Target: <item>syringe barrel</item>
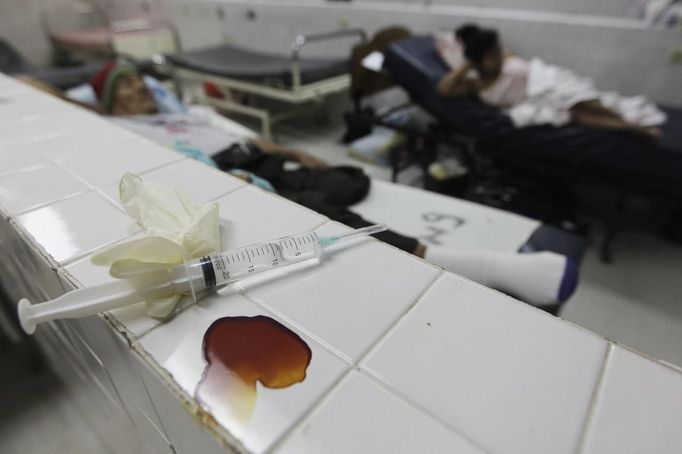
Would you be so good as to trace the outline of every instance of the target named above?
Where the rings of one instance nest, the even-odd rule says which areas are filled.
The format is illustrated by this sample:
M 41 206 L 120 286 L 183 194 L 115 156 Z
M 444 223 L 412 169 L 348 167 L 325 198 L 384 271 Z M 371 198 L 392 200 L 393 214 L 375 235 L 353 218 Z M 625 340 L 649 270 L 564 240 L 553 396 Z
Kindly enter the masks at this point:
M 314 231 L 310 231 L 244 247 L 207 256 L 185 263 L 193 296 L 196 300 L 196 293 L 224 285 L 267 271 L 279 268 L 303 261 L 321 257 L 320 239 Z

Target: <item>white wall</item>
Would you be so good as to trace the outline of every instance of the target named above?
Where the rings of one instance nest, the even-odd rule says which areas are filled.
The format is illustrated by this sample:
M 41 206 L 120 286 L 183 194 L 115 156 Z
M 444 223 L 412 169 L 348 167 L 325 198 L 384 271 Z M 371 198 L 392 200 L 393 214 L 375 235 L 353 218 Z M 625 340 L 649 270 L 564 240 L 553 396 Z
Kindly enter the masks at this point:
M 397 0 L 403 3 L 418 4 L 439 4 L 493 8 L 516 9 L 539 11 L 556 12 L 589 15 L 598 15 L 622 17 L 626 15 L 628 8 L 631 4 L 631 0 Z M 375 1 L 392 2 L 396 0 L 352 0 L 357 3 L 363 3 Z
M 682 32 L 671 30 L 649 29 L 630 19 L 537 12 L 503 10 L 486 8 L 412 4 L 385 1 L 379 2 L 330 3 L 319 0 L 276 1 L 246 0 L 214 0 L 210 1 L 166 0 L 166 11 L 179 28 L 184 47 L 189 49 L 222 42 L 229 42 L 257 49 L 287 53 L 296 34 L 337 29 L 341 26 L 359 27 L 371 32 L 388 25 L 403 24 L 420 33 L 442 28 L 452 28 L 466 21 L 474 21 L 499 29 L 506 46 L 523 56 L 538 56 L 550 62 L 571 68 L 579 73 L 593 78 L 599 87 L 629 94 L 643 93 L 660 103 L 682 106 L 682 91 L 679 87 L 682 79 L 682 65 L 669 63 L 673 50 L 682 46 Z M 310 47 L 306 52 L 320 55 L 347 54 L 350 42 Z M 248 11 L 253 11 L 257 17 L 253 20 L 248 20 Z
M 0 38 L 9 42 L 26 58 L 32 63 L 40 65 L 45 64 L 49 61 L 50 47 L 41 23 L 41 11 L 43 6 L 55 2 L 50 0 L 0 0 Z

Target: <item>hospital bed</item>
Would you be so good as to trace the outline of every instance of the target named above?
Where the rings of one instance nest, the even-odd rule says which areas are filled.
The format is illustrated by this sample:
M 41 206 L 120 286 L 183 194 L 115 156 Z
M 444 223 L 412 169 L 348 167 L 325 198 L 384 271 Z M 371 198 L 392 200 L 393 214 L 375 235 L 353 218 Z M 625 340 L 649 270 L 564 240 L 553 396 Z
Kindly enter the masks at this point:
M 349 63 L 348 59 L 302 57 L 301 52 L 307 44 L 352 37 L 357 37 L 365 41 L 365 32 L 357 28 L 332 32 L 297 36 L 291 45 L 292 53 L 288 56 L 256 51 L 230 45 L 225 45 L 165 56 L 178 83 L 178 92 L 188 93 L 188 84 L 202 85 L 205 81 L 216 85 L 226 96 L 206 96 L 200 89 L 199 100 L 222 110 L 249 116 L 261 121 L 262 137 L 272 138 L 272 125 L 299 112 L 298 107 L 311 102 L 319 102 L 329 95 L 346 90 L 350 86 Z M 277 101 L 294 107 L 277 113 L 267 108 L 244 104 L 229 97 L 234 92 Z
M 564 211 L 571 213 L 571 191 L 578 183 L 587 181 L 617 188 L 620 193 L 615 213 L 609 213 L 607 240 L 604 244 L 603 255 L 607 260 L 610 254 L 609 245 L 620 221 L 618 213 L 630 195 L 642 193 L 667 200 L 673 207 L 682 201 L 682 150 L 669 143 L 679 140 L 680 116 L 672 112 L 661 144 L 655 144 L 627 135 L 570 126 L 539 126 L 515 128 L 509 118 L 496 108 L 484 104 L 476 98 L 452 98 L 440 96 L 435 87 L 437 82 L 448 70 L 437 53 L 431 36 L 416 36 L 390 43 L 383 52 L 383 63 L 379 72 L 394 83 L 406 90 L 413 102 L 428 112 L 436 120 L 427 131 L 406 131 L 420 137 L 427 146 L 412 150 L 413 157 L 425 166 L 434 156 L 431 152 L 439 142 L 453 143 L 463 150 L 469 160 L 480 162 L 482 157 L 494 161 L 499 176 L 535 186 L 550 193 L 556 193 L 556 199 L 565 203 Z M 393 159 L 394 176 L 401 170 L 400 163 Z M 377 117 L 375 121 L 386 126 L 381 117 Z
M 9 43 L 0 38 L 0 71 L 6 74 L 17 76 L 27 76 L 62 90 L 66 90 L 88 82 L 102 67 L 102 63 L 98 62 L 88 63 L 82 65 L 69 67 L 38 67 L 31 64 Z M 141 73 L 150 75 L 158 79 L 167 79 L 166 75 L 157 71 L 158 67 L 152 60 L 140 60 L 136 61 L 128 60 L 128 63 L 133 64 Z

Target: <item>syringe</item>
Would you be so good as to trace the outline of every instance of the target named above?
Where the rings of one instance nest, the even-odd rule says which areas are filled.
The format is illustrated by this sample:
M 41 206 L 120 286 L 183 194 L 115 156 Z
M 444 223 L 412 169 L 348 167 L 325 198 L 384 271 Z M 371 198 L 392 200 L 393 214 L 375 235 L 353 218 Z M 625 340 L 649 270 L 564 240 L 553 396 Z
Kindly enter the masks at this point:
M 18 302 L 18 314 L 21 325 L 26 333 L 33 334 L 36 324 L 51 320 L 83 317 L 106 311 L 152 298 L 165 297 L 178 293 L 191 296 L 196 303 L 198 293 L 229 284 L 244 278 L 304 261 L 319 258 L 325 248 L 356 237 L 370 235 L 386 230 L 386 225 L 374 225 L 337 235 L 320 237 L 313 231 L 288 236 L 188 261 L 160 275 L 146 275 L 71 291 L 55 299 L 34 305 L 25 297 Z

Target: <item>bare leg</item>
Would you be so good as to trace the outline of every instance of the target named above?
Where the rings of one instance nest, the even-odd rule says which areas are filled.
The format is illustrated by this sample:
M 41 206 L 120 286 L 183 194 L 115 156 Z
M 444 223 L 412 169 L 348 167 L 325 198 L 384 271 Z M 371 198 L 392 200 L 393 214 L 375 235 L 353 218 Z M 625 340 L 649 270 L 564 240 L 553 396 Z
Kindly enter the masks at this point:
M 572 121 L 574 124 L 590 128 L 615 131 L 623 131 L 628 132 L 651 139 L 657 139 L 660 132 L 625 121 L 619 114 L 603 106 L 597 101 L 589 101 L 577 104 L 571 109 Z
M 622 116 L 617 112 L 611 109 L 606 107 L 598 100 L 592 100 L 579 103 L 574 106 L 574 110 L 576 108 L 581 111 L 595 113 L 593 114 L 598 114 L 616 119 L 623 120 Z

